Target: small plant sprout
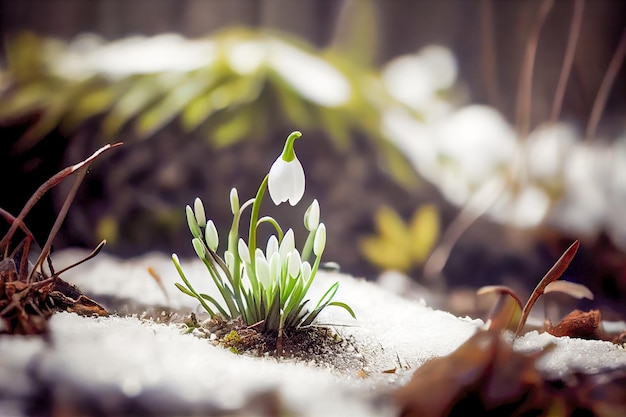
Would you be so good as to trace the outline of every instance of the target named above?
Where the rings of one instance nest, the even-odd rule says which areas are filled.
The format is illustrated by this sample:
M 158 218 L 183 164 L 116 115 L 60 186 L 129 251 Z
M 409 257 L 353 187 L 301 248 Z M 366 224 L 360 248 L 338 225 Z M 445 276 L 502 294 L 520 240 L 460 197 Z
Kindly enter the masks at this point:
M 218 255 L 219 238 L 217 230 L 212 220 L 207 220 L 202 202 L 198 197 L 194 202 L 193 208 L 186 206 L 187 222 L 192 235 L 192 244 L 198 256 L 202 260 L 221 296 L 221 301 L 207 294 L 197 292 L 186 277 L 176 254 L 171 255 L 173 262 L 183 282 L 175 284 L 180 291 L 197 299 L 212 318 L 218 314 L 226 319 L 242 318 L 245 323 L 264 332 L 278 333 L 277 352 L 281 353 L 283 331 L 310 325 L 324 308 L 331 306 L 342 307 L 354 318 L 354 312 L 347 304 L 333 300 L 339 285 L 338 281 L 330 286 L 315 305 L 311 309 L 307 294 L 315 278 L 326 243 L 326 227 L 320 220 L 320 209 L 317 200 L 313 201 L 303 217 L 308 236 L 301 252 L 296 248 L 294 232 L 291 228 L 285 231 L 275 219 L 269 216 L 259 217 L 261 204 L 267 189 L 276 206 L 287 200 L 293 206 L 301 200 L 305 189 L 304 171 L 294 152 L 294 141 L 302 135 L 296 131 L 287 138 L 284 149 L 259 186 L 256 196 L 240 204 L 237 190 L 233 188 L 230 193 L 230 203 L 233 219 L 228 235 L 227 247 L 222 257 Z M 264 249 L 257 245 L 257 231 L 265 222 L 276 232 L 270 236 Z M 239 225 L 242 214 L 250 207 L 250 223 L 247 240 L 239 235 Z M 308 261 L 313 254 L 314 260 Z
M 561 292 L 576 298 L 585 298 L 594 299 L 591 291 L 583 285 L 565 281 L 557 281 L 569 266 L 579 247 L 579 242 L 575 241 L 555 263 L 538 284 L 527 301 L 523 306 L 520 299 L 511 288 L 499 285 L 482 287 L 477 291 L 478 295 L 493 293 L 498 294 L 498 299 L 491 312 L 488 323 L 490 329 L 500 330 L 510 328 L 516 317 L 520 317 L 514 329 L 516 338 L 520 335 L 532 308 L 536 302 L 543 294 L 551 292 Z

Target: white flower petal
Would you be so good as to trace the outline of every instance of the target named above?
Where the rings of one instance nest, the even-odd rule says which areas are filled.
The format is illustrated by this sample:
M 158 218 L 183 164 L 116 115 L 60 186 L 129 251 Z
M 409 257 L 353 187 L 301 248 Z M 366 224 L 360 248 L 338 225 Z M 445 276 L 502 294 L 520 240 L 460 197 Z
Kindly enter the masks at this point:
M 301 258 L 299 252 L 296 250 L 293 251 L 288 254 L 288 270 L 289 276 L 294 278 L 299 275 L 302 264 Z
M 250 259 L 249 250 L 247 245 L 244 240 L 240 238 L 238 242 L 238 253 L 239 257 L 244 264 L 248 264 L 250 263 Z
M 293 229 L 289 229 L 285 234 L 280 244 L 279 251 L 280 256 L 281 260 L 285 261 L 289 252 L 295 250 L 295 241 Z
M 268 288 L 271 282 L 270 275 L 270 267 L 264 256 L 256 256 L 256 271 L 259 282 L 263 285 L 264 288 Z
M 281 155 L 273 164 L 269 172 L 268 185 L 269 194 L 276 206 L 288 200 L 292 206 L 296 205 L 303 196 L 305 187 L 305 177 L 303 167 L 296 156 L 292 161 L 288 162 L 282 159 Z
M 272 235 L 268 240 L 266 252 L 266 255 L 267 259 L 272 259 L 270 258 L 274 255 L 273 254 L 278 252 L 279 246 L 277 238 L 275 235 Z
M 304 261 L 301 268 L 302 278 L 305 283 L 307 282 L 311 274 L 312 270 L 310 263 L 308 261 Z

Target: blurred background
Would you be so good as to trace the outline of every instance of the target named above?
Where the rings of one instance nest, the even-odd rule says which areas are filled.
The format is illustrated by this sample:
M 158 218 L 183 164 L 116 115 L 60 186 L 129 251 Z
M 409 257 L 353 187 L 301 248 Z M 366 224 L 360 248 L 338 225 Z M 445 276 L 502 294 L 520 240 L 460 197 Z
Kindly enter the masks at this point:
M 573 240 L 581 239 L 582 248 L 565 278 L 588 285 L 609 317 L 626 312 L 626 70 L 626 2 L 619 0 L 447 1 L 269 0 L 0 0 L 0 33 L 3 39 L 0 78 L 0 174 L 3 179 L 0 206 L 17 215 L 25 201 L 43 181 L 65 166 L 78 162 L 106 143 L 122 141 L 126 144 L 92 166 L 56 241 L 56 249 L 72 246 L 92 247 L 106 237 L 108 253 L 130 258 L 153 250 L 192 256 L 193 251 L 184 218 L 184 206 L 200 195 L 223 240 L 230 224 L 229 189 L 237 186 L 241 200 L 252 197 L 292 129 L 303 132 L 295 147 L 307 175 L 305 199 L 296 207 L 264 205 L 284 227 L 293 227 L 301 242 L 305 235 L 301 217 L 313 198 L 318 198 L 329 234 L 325 260 L 338 262 L 344 272 L 375 280 L 405 295 L 424 286 L 442 297 L 457 315 L 478 309 L 472 291 L 482 284 L 508 284 L 527 294 Z M 26 220 L 40 242 L 44 241 L 70 185 L 63 183 L 44 198 Z

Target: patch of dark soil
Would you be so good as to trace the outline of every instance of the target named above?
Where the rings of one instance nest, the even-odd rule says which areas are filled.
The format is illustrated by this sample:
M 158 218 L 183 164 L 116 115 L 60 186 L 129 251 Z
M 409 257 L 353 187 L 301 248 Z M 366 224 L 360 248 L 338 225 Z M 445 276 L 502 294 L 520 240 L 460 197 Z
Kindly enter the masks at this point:
M 282 352 L 277 354 L 278 333 L 263 333 L 244 323 L 241 318 L 227 321 L 219 318 L 210 319 L 201 324 L 192 317 L 192 322 L 198 326 L 191 331 L 196 336 L 209 339 L 212 343 L 229 349 L 234 353 L 260 357 L 273 357 L 308 362 L 319 366 L 333 368 L 344 371 L 350 369 L 361 369 L 365 367 L 365 359 L 358 351 L 351 337 L 344 336 L 331 327 L 323 326 L 309 326 L 284 332 L 282 340 Z

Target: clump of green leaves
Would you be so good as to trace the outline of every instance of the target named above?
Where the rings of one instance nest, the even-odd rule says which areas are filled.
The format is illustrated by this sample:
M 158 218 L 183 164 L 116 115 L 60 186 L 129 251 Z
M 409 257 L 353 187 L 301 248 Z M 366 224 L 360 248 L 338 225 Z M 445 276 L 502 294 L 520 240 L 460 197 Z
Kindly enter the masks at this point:
M 207 221 L 203 204 L 200 198 L 195 199 L 193 208 L 188 205 L 186 211 L 188 226 L 193 236 L 192 243 L 197 255 L 205 265 L 212 280 L 219 292 L 221 301 L 210 295 L 196 291 L 185 275 L 176 254 L 172 255 L 173 262 L 183 282 L 175 284 L 180 291 L 197 299 L 211 317 L 221 316 L 228 320 L 241 317 L 248 326 L 254 326 L 265 332 L 278 332 L 280 341 L 283 330 L 299 328 L 310 325 L 324 308 L 331 306 L 341 307 L 354 317 L 354 312 L 347 304 L 333 300 L 339 286 L 339 281 L 330 286 L 313 308 L 309 308 L 308 292 L 317 274 L 326 241 L 326 226 L 320 222 L 319 203 L 315 199 L 304 214 L 304 224 L 309 234 L 301 251 L 296 249 L 293 229 L 285 231 L 274 218 L 267 216 L 259 218 L 261 204 L 267 188 L 276 205 L 288 200 L 292 206 L 298 203 L 304 192 L 304 171 L 293 150 L 294 140 L 301 136 L 300 132 L 294 132 L 288 137 L 284 150 L 262 182 L 255 197 L 240 205 L 237 189 L 233 188 L 230 194 L 230 202 L 233 220 L 228 236 L 228 246 L 222 257 L 218 255 L 219 243 L 218 231 L 211 220 Z M 257 229 L 266 222 L 277 232 L 269 237 L 265 251 L 257 246 Z M 249 230 L 247 242 L 239 236 L 239 224 L 242 215 L 247 208 L 251 209 Z M 315 258 L 312 264 L 308 261 L 312 254 Z

